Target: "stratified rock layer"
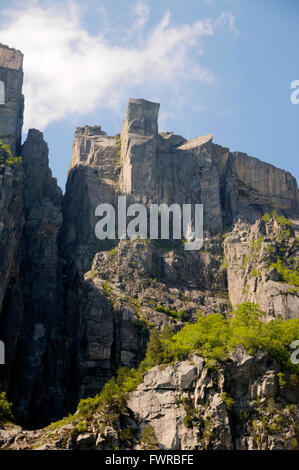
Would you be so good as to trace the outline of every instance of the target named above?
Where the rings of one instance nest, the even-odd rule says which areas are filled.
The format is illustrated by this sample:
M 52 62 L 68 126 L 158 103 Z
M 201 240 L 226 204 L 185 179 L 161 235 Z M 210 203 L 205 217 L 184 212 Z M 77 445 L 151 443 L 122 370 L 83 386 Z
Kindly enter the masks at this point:
M 194 321 L 199 312 L 229 314 L 232 306 L 246 300 L 259 303 L 270 319 L 279 315 L 286 319 L 298 316 L 298 291 L 270 270 L 276 255 L 283 255 L 286 263 L 292 264 L 297 254 L 298 246 L 293 228 L 288 232 L 275 221 L 259 221 L 262 214 L 273 211 L 295 220 L 298 216 L 298 191 L 296 181 L 290 174 L 258 160 L 213 144 L 211 134 L 189 140 L 171 133 L 159 133 L 157 124 L 159 104 L 131 98 L 120 135 L 109 136 L 98 126 L 77 128 L 65 196 L 61 193 L 48 167 L 48 149 L 39 130 L 30 130 L 22 149 L 19 144 L 22 118 L 22 56 L 16 51 L 0 46 L 0 80 L 5 80 L 8 102 L 0 106 L 0 137 L 11 146 L 14 154 L 22 153 L 23 163 L 10 166 L 0 164 L 0 338 L 6 345 L 6 365 L 0 369 L 0 383 L 14 403 L 16 416 L 27 427 L 42 426 L 73 411 L 80 398 L 95 395 L 120 366 L 136 367 L 144 355 L 149 329 L 153 326 L 161 330 L 167 322 L 173 331 L 179 330 L 186 321 Z M 151 203 L 204 204 L 204 245 L 201 251 L 185 252 L 183 242 L 171 240 L 98 240 L 95 235 L 96 208 L 101 202 L 116 206 L 119 195 L 126 195 L 128 203 L 141 202 L 148 207 Z M 155 429 L 161 427 L 164 447 L 187 449 L 197 445 L 198 436 L 182 424 L 182 407 L 173 407 L 174 395 L 186 393 L 180 384 L 181 378 L 173 372 L 176 381 L 165 398 L 165 409 L 157 403 L 167 418 L 150 417 Z M 211 408 L 217 440 L 201 444 L 218 448 L 254 448 L 255 443 L 244 440 L 237 443 L 231 428 L 230 417 L 218 395 L 223 389 L 221 376 L 220 383 L 211 400 Z M 137 400 L 148 403 L 160 396 L 160 389 L 148 389 L 146 383 L 132 397 L 132 411 L 136 419 L 135 425 L 141 430 L 147 419 Z M 104 437 L 81 436 L 76 446 L 109 446 Z M 200 381 L 210 380 L 209 372 L 198 371 L 190 390 L 191 398 L 195 400 Z M 272 367 L 259 372 L 260 376 L 272 374 Z M 238 387 L 235 383 L 229 389 L 233 396 Z M 223 229 L 231 230 L 223 242 Z M 268 446 L 279 449 L 278 440 Z M 253 256 L 251 245 L 260 249 Z M 282 244 L 274 238 L 282 233 Z M 249 373 L 248 380 L 258 380 Z M 269 246 L 274 249 L 270 257 Z

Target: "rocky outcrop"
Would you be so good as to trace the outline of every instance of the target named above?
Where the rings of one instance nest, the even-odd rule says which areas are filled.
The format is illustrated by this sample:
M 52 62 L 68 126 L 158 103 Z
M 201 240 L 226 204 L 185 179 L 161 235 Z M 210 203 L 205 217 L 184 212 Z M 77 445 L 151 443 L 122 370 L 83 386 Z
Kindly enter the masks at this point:
M 217 370 L 206 368 L 204 359 L 195 356 L 189 361 L 178 363 L 161 370 L 158 366 L 145 374 L 144 381 L 131 396 L 128 405 L 136 420 L 139 432 L 150 424 L 154 430 L 161 449 L 227 449 L 292 449 L 299 431 L 296 425 L 297 406 L 292 412 L 287 408 L 288 401 L 286 397 L 295 391 L 280 391 L 277 376 L 280 367 L 263 352 L 254 357 L 250 356 L 241 348 L 231 355 L 231 361 Z M 269 433 L 265 428 L 264 417 L 267 417 L 267 427 L 271 429 L 271 423 L 280 422 L 279 429 Z
M 64 350 L 62 336 L 64 322 L 63 313 L 63 294 L 62 273 L 63 261 L 60 256 L 58 248 L 58 237 L 62 221 L 62 194 L 48 167 L 48 149 L 41 132 L 34 130 L 30 130 L 22 149 L 23 162 L 25 175 L 24 184 L 24 207 L 25 223 L 22 235 L 21 246 L 21 270 L 20 283 L 23 294 L 23 318 L 14 358 L 8 358 L 7 363 L 14 363 L 14 368 L 20 370 L 18 379 L 11 392 L 12 399 L 16 405 L 16 411 L 21 421 L 26 423 L 45 422 L 49 413 L 58 416 L 53 409 L 50 400 L 45 398 L 53 395 L 54 388 L 56 396 L 55 401 L 59 402 L 61 384 L 63 371 L 62 358 Z M 53 374 L 53 383 L 49 383 L 48 377 Z M 12 374 L 17 374 L 15 369 Z M 47 400 L 48 406 L 44 407 Z
M 7 360 L 12 358 L 16 349 L 16 345 L 22 321 L 22 313 L 23 295 L 19 280 L 20 276 L 21 249 L 20 245 L 24 223 L 23 200 L 23 172 L 19 165 L 10 167 L 0 163 L 0 275 L 0 339 L 4 342 L 5 346 L 6 366 L 0 365 L 0 381 L 3 388 L 7 389 L 10 382 L 9 378 L 11 374 L 12 366 L 12 362 Z
M 20 209 L 22 216 L 17 218 L 12 212 L 13 218 L 26 221 L 18 231 L 18 245 L 19 257 L 14 257 L 19 261 L 18 268 L 11 280 L 5 298 L 2 319 L 3 340 L 6 346 L 6 364 L 1 371 L 1 379 L 7 383 L 6 388 L 15 404 L 16 413 L 23 424 L 32 425 L 36 422 L 46 422 L 49 414 L 58 417 L 64 408 L 64 403 L 57 404 L 61 399 L 61 391 L 64 369 L 61 363 L 64 350 L 62 335 L 64 328 L 62 271 L 63 261 L 58 252 L 58 237 L 62 221 L 62 194 L 48 167 L 48 149 L 41 132 L 31 129 L 22 149 L 23 167 L 19 170 L 22 174 L 22 202 Z M 54 406 L 49 399 L 52 395 Z M 11 224 L 6 227 L 11 230 Z M 13 338 L 14 344 L 10 347 Z
M 16 276 L 18 270 L 19 256 L 19 244 L 24 223 L 23 210 L 23 172 L 20 165 L 7 165 L 5 156 L 6 152 L 1 145 L 0 150 L 0 246 L 1 250 L 0 273 L 0 314 L 2 307 L 5 294 L 11 278 Z M 14 155 L 20 148 L 21 140 L 21 133 L 23 118 L 23 101 L 22 90 L 23 72 L 22 68 L 23 56 L 21 52 L 0 44 L 0 70 L 1 98 L 4 101 L 0 103 L 0 138 L 4 143 L 9 145 Z
M 246 301 L 258 304 L 263 311 L 267 313 L 268 320 L 274 317 L 281 317 L 286 320 L 290 318 L 299 318 L 299 297 L 298 287 L 294 286 L 292 280 L 284 279 L 275 267 L 278 258 L 287 273 L 296 272 L 298 253 L 298 240 L 291 225 L 287 220 L 279 222 L 280 218 L 273 218 L 269 217 L 265 220 L 259 220 L 252 225 L 240 222 L 235 225 L 233 231 L 226 236 L 224 243 L 224 249 L 227 271 L 229 297 L 234 307 Z
M 110 137 L 98 126 L 77 127 L 65 195 L 60 191 L 48 165 L 48 149 L 41 132 L 31 129 L 24 144 L 20 146 L 23 106 L 22 87 L 22 54 L 0 45 L 0 81 L 4 81 L 6 102 L 0 106 L 0 137 L 11 146 L 14 155 L 22 155 L 23 162 L 15 165 L 0 163 L 0 339 L 5 343 L 6 363 L 0 370 L 1 385 L 14 405 L 15 414 L 23 426 L 36 428 L 62 417 L 75 409 L 80 398 L 96 395 L 120 366 L 136 367 L 144 355 L 149 329 L 155 327 L 160 331 L 166 323 L 176 332 L 188 321 L 194 321 L 199 313 L 207 314 L 217 312 L 228 315 L 233 307 L 245 300 L 258 303 L 270 318 L 281 315 L 286 319 L 298 316 L 298 293 L 295 285 L 286 283 L 271 265 L 281 256 L 290 270 L 298 253 L 298 242 L 291 227 L 282 227 L 277 220 L 261 221 L 260 217 L 267 211 L 294 218 L 298 215 L 298 191 L 296 181 L 290 174 L 243 154 L 235 153 L 213 143 L 211 134 L 188 140 L 172 133 L 159 132 L 157 123 L 159 104 L 137 99 L 130 99 L 121 133 Z M 239 431 L 240 423 L 225 406 L 221 394 L 230 393 L 240 409 L 239 394 L 253 414 L 258 412 L 251 403 L 255 395 L 247 395 L 229 374 L 229 369 L 241 374 L 235 359 L 217 373 L 204 368 L 203 360 L 195 357 L 193 363 L 178 364 L 163 371 L 156 369 L 148 373 L 142 386 L 132 394 L 130 403 L 131 423 L 138 435 L 150 422 L 163 448 L 255 448 L 256 444 L 244 435 L 254 435 L 253 429 Z M 101 203 L 116 205 L 119 194 L 127 196 L 128 202 L 179 204 L 204 204 L 204 245 L 202 250 L 187 252 L 181 240 L 98 240 L 95 235 L 96 207 Z M 120 439 L 114 429 L 106 429 L 104 437 L 99 433 L 71 435 L 72 428 L 59 430 L 61 440 L 76 448 L 114 448 Z M 245 358 L 243 362 L 255 365 L 249 374 L 245 366 L 244 383 L 266 383 L 278 370 L 274 363 L 266 366 L 263 358 Z M 0 442 L 20 448 L 35 444 L 44 431 L 26 432 L 16 427 L 10 435 L 1 433 Z M 192 416 L 201 416 L 193 427 L 184 418 L 188 408 Z M 278 439 L 265 442 L 261 436 L 263 448 L 279 448 Z M 206 410 L 198 397 L 202 395 L 209 401 Z M 291 436 L 283 430 L 283 437 L 289 447 Z M 223 242 L 223 228 L 230 231 Z M 288 413 L 286 426 L 293 422 Z
M 64 449 L 91 450 L 136 449 L 153 448 L 165 450 L 202 450 L 206 449 L 231 450 L 289 450 L 298 449 L 299 429 L 298 425 L 299 407 L 290 403 L 298 403 L 298 384 L 294 376 L 286 373 L 283 388 L 279 381 L 280 365 L 266 353 L 261 352 L 253 356 L 248 355 L 241 346 L 231 356 L 229 361 L 217 368 L 210 368 L 203 358 L 195 355 L 188 361 L 179 362 L 162 368 L 158 366 L 149 370 L 135 392 L 130 394 L 126 410 L 110 425 L 103 428 L 100 411 L 96 412 L 76 425 L 76 414 L 70 420 L 44 430 L 29 432 L 18 428 L 0 431 L 0 447 L 8 449 Z
M 4 140 L 11 148 L 14 153 L 20 151 L 21 143 L 21 135 L 23 120 L 24 98 L 22 94 L 23 71 L 22 66 L 23 60 L 23 56 L 21 52 L 10 48 L 0 43 L 0 80 L 3 84 L 4 92 L 4 103 L 0 105 L 0 130 L 1 128 L 0 138 Z
M 143 202 L 164 202 L 168 204 L 200 203 L 204 204 L 204 217 L 205 229 L 215 233 L 221 231 L 224 226 L 229 227 L 240 218 L 252 223 L 266 212 L 277 210 L 294 217 L 298 212 L 299 193 L 295 179 L 288 173 L 240 152 L 231 153 L 229 149 L 213 144 L 211 134 L 186 141 L 183 137 L 165 133 L 158 133 L 157 123 L 158 105 L 141 100 L 132 100 L 129 103 L 121 135 L 122 147 L 120 183 L 121 190 Z
M 110 137 L 97 126 L 91 127 L 77 128 L 63 206 L 64 219 L 61 234 L 61 249 L 67 261 L 65 300 L 66 298 L 66 310 L 78 319 L 77 330 L 72 333 L 76 340 L 75 368 L 77 377 L 77 392 L 75 403 L 79 398 L 96 394 L 111 376 L 121 365 L 131 367 L 136 366 L 143 356 L 147 337 L 146 329 L 137 327 L 138 319 L 135 309 L 123 308 L 115 302 L 111 302 L 109 294 L 110 288 L 96 279 L 96 268 L 92 267 L 93 257 L 99 258 L 103 252 L 107 252 L 113 245 L 109 240 L 99 241 L 95 235 L 95 208 L 102 202 L 114 205 L 117 199 L 120 144 L 119 136 Z
M 109 137 L 98 126 L 77 128 L 65 199 L 64 244 L 64 250 L 71 253 L 79 269 L 85 273 L 90 267 L 94 254 L 107 246 L 96 239 L 94 231 L 95 223 L 95 209 L 99 203 L 108 203 L 116 206 L 117 194 L 127 194 L 130 200 L 139 201 L 146 205 L 154 202 L 171 204 L 200 203 L 204 204 L 204 229 L 213 232 L 221 232 L 224 226 L 230 226 L 239 219 L 252 223 L 266 212 L 278 210 L 285 214 L 295 216 L 298 211 L 298 191 L 295 179 L 290 174 L 243 154 L 229 152 L 229 150 L 212 143 L 212 134 L 187 141 L 183 137 L 167 133 L 158 133 L 157 121 L 159 104 L 131 98 L 120 136 Z
M 178 205 L 204 203 L 204 211 L 205 229 L 209 229 L 213 232 L 218 232 L 222 230 L 220 195 L 218 181 L 217 168 L 206 151 L 203 140 L 199 140 L 195 146 L 187 144 L 185 138 L 169 133 L 158 133 L 157 119 L 159 106 L 155 103 L 150 103 L 143 100 L 135 100 L 131 99 L 128 106 L 127 113 L 123 126 L 121 136 L 122 147 L 121 160 L 122 166 L 120 176 L 120 188 L 124 193 L 129 194 L 132 198 L 145 204 L 156 203 L 177 204 Z
M 24 174 L 21 164 L 13 165 L 7 164 L 7 151 L 1 144 L 0 149 L 0 339 L 5 343 L 5 356 L 11 358 L 15 351 L 22 318 L 22 311 L 23 293 L 19 282 L 20 274 L 21 250 L 20 245 L 24 223 L 23 198 L 24 200 L 23 187 Z M 1 91 L 0 114 L 0 138 L 2 144 L 9 145 L 14 155 L 20 150 L 21 138 L 21 131 L 23 116 L 23 107 L 22 84 L 23 77 L 22 64 L 23 57 L 20 52 L 0 44 L 0 81 Z M 2 388 L 8 388 L 12 364 L 10 363 L 0 369 Z
M 109 289 L 108 296 L 114 305 L 118 304 L 120 309 L 126 309 L 137 314 L 138 318 L 147 324 L 162 329 L 166 322 L 175 330 L 182 326 L 186 320 L 196 319 L 197 312 L 211 313 L 215 311 L 224 313 L 228 312 L 230 307 L 228 301 L 226 287 L 226 274 L 222 262 L 222 253 L 221 238 L 215 237 L 206 241 L 206 252 L 199 251 L 191 253 L 185 252 L 182 245 L 168 242 L 164 244 L 148 240 L 121 241 L 117 247 L 107 252 L 99 252 L 94 258 L 91 271 L 86 274 L 86 278 L 90 279 L 102 289 Z
M 23 195 L 22 191 L 23 185 L 23 173 L 21 169 L 8 167 L 3 164 L 0 167 L 0 246 L 1 252 L 6 256 L 1 256 L 0 261 L 0 314 L 7 288 L 12 277 L 15 276 L 18 270 L 19 252 L 19 246 L 24 223 L 23 210 Z
M 239 219 L 252 223 L 266 213 L 276 210 L 291 218 L 298 215 L 299 199 L 299 194 L 296 180 L 290 173 L 280 169 L 240 152 L 231 152 L 217 145 L 211 145 L 212 158 L 217 165 L 220 179 L 220 189 L 223 217 L 223 222 L 225 227 L 229 227 Z
M 77 128 L 73 149 L 73 154 L 69 172 L 64 200 L 64 222 L 62 234 L 63 249 L 65 256 L 71 259 L 81 273 L 89 271 L 94 254 L 101 249 L 101 245 L 95 235 L 95 208 L 102 202 L 115 204 L 117 164 L 117 154 L 120 148 L 117 137 L 109 137 L 97 126 L 91 127 L 87 126 L 83 128 Z M 103 249 L 107 248 L 107 244 L 103 243 Z

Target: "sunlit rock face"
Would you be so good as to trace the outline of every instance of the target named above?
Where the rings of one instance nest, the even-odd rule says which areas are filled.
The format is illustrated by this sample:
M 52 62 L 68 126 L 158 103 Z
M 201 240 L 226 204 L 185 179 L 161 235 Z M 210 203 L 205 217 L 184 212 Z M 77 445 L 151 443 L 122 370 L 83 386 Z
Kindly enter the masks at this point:
M 21 133 L 23 120 L 24 98 L 22 94 L 23 71 L 22 66 L 23 60 L 23 56 L 21 52 L 14 49 L 11 49 L 0 43 L 0 83 L 3 82 L 0 86 L 0 138 L 10 145 L 13 152 L 20 150 L 21 140 Z
M 130 99 L 122 128 L 116 136 L 108 136 L 99 125 L 77 128 L 65 194 L 63 195 L 49 169 L 47 145 L 40 130 L 31 129 L 22 147 L 20 140 L 23 116 L 22 75 L 22 53 L 0 45 L 0 80 L 4 85 L 5 102 L 0 105 L 0 137 L 10 145 L 14 155 L 22 155 L 23 163 L 10 166 L 0 163 L 0 339 L 5 343 L 6 363 L 0 370 L 0 387 L 6 390 L 20 422 L 27 427 L 43 426 L 74 411 L 80 398 L 95 395 L 120 366 L 136 367 L 144 356 L 149 330 L 153 326 L 161 331 L 166 322 L 175 333 L 188 321 L 195 321 L 197 312 L 229 314 L 232 306 L 244 301 L 259 302 L 268 320 L 281 315 L 285 319 L 298 316 L 298 291 L 284 281 L 269 265 L 283 252 L 286 264 L 297 256 L 296 221 L 299 217 L 297 183 L 290 174 L 251 157 L 214 144 L 210 134 L 188 140 L 171 132 L 158 132 L 159 104 L 140 99 Z M 147 208 L 151 203 L 204 204 L 204 245 L 202 250 L 186 252 L 182 241 L 120 240 L 98 240 L 95 235 L 96 207 L 103 202 L 116 207 L 119 195 L 126 195 L 128 203 L 141 201 Z M 195 374 L 190 390 L 195 398 L 205 377 L 194 365 L 182 364 L 180 374 L 171 371 L 169 379 L 179 381 L 171 385 L 165 404 L 157 404 L 165 413 L 157 425 L 161 426 L 165 447 L 191 449 L 198 437 L 174 422 L 181 417 L 181 408 L 172 407 L 175 391 L 183 396 L 185 388 L 179 384 Z M 218 389 L 211 399 L 219 434 L 217 448 L 230 448 L 235 445 Z M 137 401 L 148 403 L 160 387 L 146 385 L 132 399 L 132 409 L 140 427 L 146 419 Z M 261 215 L 274 211 L 293 220 L 287 231 L 274 221 L 260 221 Z M 251 442 L 241 441 L 240 448 L 254 446 Z M 261 381 L 268 372 L 263 370 Z

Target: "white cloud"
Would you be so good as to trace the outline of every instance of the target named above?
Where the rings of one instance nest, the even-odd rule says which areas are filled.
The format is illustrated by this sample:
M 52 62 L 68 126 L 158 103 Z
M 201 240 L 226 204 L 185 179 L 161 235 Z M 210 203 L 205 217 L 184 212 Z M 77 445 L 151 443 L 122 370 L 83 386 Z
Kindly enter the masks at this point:
M 144 27 L 147 22 L 148 24 L 150 14 L 150 10 L 147 4 L 145 3 L 141 0 L 137 0 L 132 9 L 133 15 L 136 16 L 136 19 L 132 29 L 135 30 L 143 30 Z
M 220 16 L 214 23 L 215 26 L 221 26 L 225 28 L 229 31 L 236 34 L 239 34 L 240 32 L 237 28 L 235 24 L 235 19 L 234 15 L 230 12 L 222 12 Z
M 24 61 L 25 78 L 24 83 L 24 93 L 26 98 L 25 117 L 25 128 L 33 127 L 44 128 L 50 123 L 68 117 L 74 113 L 82 115 L 107 106 L 117 110 L 125 96 L 126 100 L 133 83 L 156 91 L 162 86 L 167 86 L 175 93 L 181 92 L 182 84 L 186 85 L 190 79 L 212 84 L 215 80 L 212 71 L 202 65 L 198 59 L 202 50 L 202 37 L 213 35 L 218 26 L 228 26 L 228 30 L 234 27 L 233 19 L 222 17 L 215 21 L 200 20 L 188 25 L 172 26 L 168 11 L 158 24 L 145 34 L 141 32 L 149 19 L 150 9 L 140 0 L 134 6 L 135 19 L 131 27 L 139 30 L 138 39 L 116 47 L 106 27 L 97 35 L 91 35 L 83 24 L 82 19 L 83 12 L 76 2 L 70 1 L 63 9 L 61 4 L 53 2 L 51 7 L 45 6 L 36 0 L 27 2 L 27 7 L 22 1 L 19 7 L 1 13 L 0 30 L 1 42 L 22 50 L 25 56 Z

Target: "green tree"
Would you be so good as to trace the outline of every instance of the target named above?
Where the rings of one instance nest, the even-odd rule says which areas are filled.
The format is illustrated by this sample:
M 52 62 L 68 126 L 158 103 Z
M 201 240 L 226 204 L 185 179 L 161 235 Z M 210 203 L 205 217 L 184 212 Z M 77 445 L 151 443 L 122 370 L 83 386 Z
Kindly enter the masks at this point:
M 173 336 L 173 333 L 169 325 L 167 324 L 165 324 L 162 331 L 160 336 L 160 340 L 163 341 L 171 340 Z
M 12 152 L 10 147 L 9 144 L 5 144 L 3 140 L 1 138 L 0 140 L 0 164 L 3 163 L 9 166 L 22 163 L 23 160 L 22 157 L 15 157 Z
M 154 429 L 151 425 L 149 425 L 143 429 L 141 437 L 141 442 L 143 450 L 155 450 L 159 449 L 159 443 L 156 436 Z
M 147 348 L 146 356 L 148 364 L 152 366 L 163 362 L 164 353 L 162 344 L 157 329 L 153 328 L 150 332 L 150 338 L 148 343 Z
M 1 393 L 0 391 L 0 425 L 1 423 L 10 422 L 14 420 L 14 418 L 12 412 L 12 403 L 7 402 L 6 394 L 3 390 Z

